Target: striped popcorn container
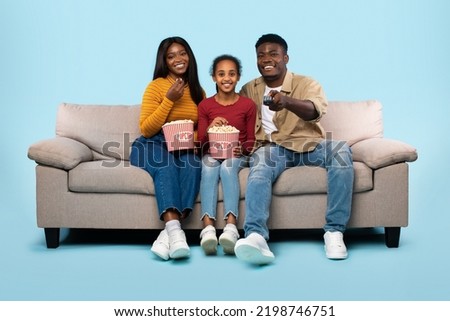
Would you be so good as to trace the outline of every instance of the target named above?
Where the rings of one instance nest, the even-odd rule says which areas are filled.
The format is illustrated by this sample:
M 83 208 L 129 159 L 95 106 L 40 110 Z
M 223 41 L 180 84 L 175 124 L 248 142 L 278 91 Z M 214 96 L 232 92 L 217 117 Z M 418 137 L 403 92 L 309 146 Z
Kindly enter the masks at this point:
M 164 124 L 162 128 L 166 142 L 168 151 L 182 150 L 187 149 L 194 149 L 194 124 L 192 120 L 177 120 L 179 121 L 174 121 Z
M 215 126 L 208 131 L 209 147 L 209 152 L 213 158 L 218 159 L 225 159 L 233 157 L 233 148 L 239 145 L 239 131 L 233 127 L 227 131 L 227 129 L 222 129 L 223 131 L 218 130 L 214 130 Z M 230 126 L 220 126 L 223 127 L 232 127 Z

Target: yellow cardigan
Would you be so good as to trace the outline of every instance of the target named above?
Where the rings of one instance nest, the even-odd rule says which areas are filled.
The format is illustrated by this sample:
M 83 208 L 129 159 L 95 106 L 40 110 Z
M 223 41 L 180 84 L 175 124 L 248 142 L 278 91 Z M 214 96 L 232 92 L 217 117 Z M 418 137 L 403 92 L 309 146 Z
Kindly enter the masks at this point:
M 142 135 L 148 138 L 153 136 L 159 132 L 164 124 L 171 121 L 189 119 L 193 121 L 196 128 L 198 118 L 198 113 L 197 106 L 192 99 L 190 95 L 190 91 L 188 85 L 185 86 L 183 95 L 178 101 L 174 102 L 170 100 L 165 96 L 167 92 L 172 85 L 174 81 L 168 77 L 166 78 L 158 78 L 149 83 L 144 93 L 141 108 L 139 125 Z

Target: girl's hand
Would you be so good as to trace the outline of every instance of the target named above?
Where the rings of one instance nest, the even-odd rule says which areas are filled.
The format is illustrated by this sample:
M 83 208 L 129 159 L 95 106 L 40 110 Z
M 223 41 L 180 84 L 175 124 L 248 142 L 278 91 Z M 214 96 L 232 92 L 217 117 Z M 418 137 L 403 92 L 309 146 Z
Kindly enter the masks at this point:
M 176 82 L 171 86 L 166 94 L 166 97 L 173 102 L 177 101 L 178 100 L 182 97 L 184 90 L 185 83 L 182 78 L 178 78 L 174 81 Z
M 220 126 L 227 125 L 228 123 L 228 122 L 225 118 L 221 117 L 216 117 L 211 123 L 208 127 L 208 129 L 214 126 Z

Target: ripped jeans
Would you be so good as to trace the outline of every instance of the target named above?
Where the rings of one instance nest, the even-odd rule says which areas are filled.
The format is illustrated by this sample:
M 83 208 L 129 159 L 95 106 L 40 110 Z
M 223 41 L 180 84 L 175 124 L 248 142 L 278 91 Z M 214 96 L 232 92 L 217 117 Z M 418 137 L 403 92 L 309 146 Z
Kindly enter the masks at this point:
M 226 219 L 230 213 L 237 218 L 238 216 L 238 209 L 240 194 L 239 176 L 238 175 L 240 170 L 247 165 L 247 157 L 232 158 L 221 160 L 213 159 L 210 154 L 206 154 L 202 160 L 202 177 L 200 185 L 201 205 L 201 220 L 206 215 L 212 219 L 216 219 L 216 212 L 218 196 L 218 187 L 219 179 L 222 185 L 224 210 L 224 219 Z

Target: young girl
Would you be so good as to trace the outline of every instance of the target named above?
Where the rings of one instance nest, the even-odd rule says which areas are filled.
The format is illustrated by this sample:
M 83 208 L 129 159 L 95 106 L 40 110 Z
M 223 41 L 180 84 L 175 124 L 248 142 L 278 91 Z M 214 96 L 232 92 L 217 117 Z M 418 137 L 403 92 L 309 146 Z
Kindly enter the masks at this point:
M 178 153 L 169 152 L 161 129 L 165 123 L 177 120 L 191 119 L 196 125 L 198 118 L 197 106 L 204 97 L 204 92 L 199 83 L 196 60 L 190 46 L 182 37 L 170 37 L 162 41 L 159 45 L 153 79 L 147 87 L 143 96 L 139 124 L 142 135 L 133 144 L 130 156 L 130 163 L 147 171 L 153 178 L 160 219 L 165 222 L 165 226 L 152 246 L 151 251 L 164 260 L 186 258 L 191 254 L 184 232 L 181 228 L 180 219 L 186 217 L 191 211 L 199 190 L 201 170 L 201 160 L 193 151 Z
M 239 236 L 236 225 L 238 216 L 238 208 L 240 193 L 238 174 L 241 169 L 246 165 L 247 157 L 252 151 L 255 139 L 256 105 L 251 99 L 243 97 L 236 93 L 235 89 L 240 77 L 242 68 L 239 59 L 229 55 L 221 55 L 214 60 L 211 69 L 211 76 L 216 85 L 217 94 L 202 101 L 199 105 L 198 138 L 204 151 L 208 150 L 208 137 L 207 132 L 210 127 L 226 125 L 233 126 L 239 130 L 239 146 L 233 148 L 233 157 L 223 160 L 214 159 L 211 155 L 206 152 L 202 160 L 202 177 L 200 185 L 202 219 L 204 227 L 200 234 L 201 245 L 206 255 L 216 254 L 218 242 L 226 254 L 234 254 L 234 246 Z M 216 216 L 218 186 L 219 178 L 222 182 L 226 225 L 218 241 L 214 225 Z

